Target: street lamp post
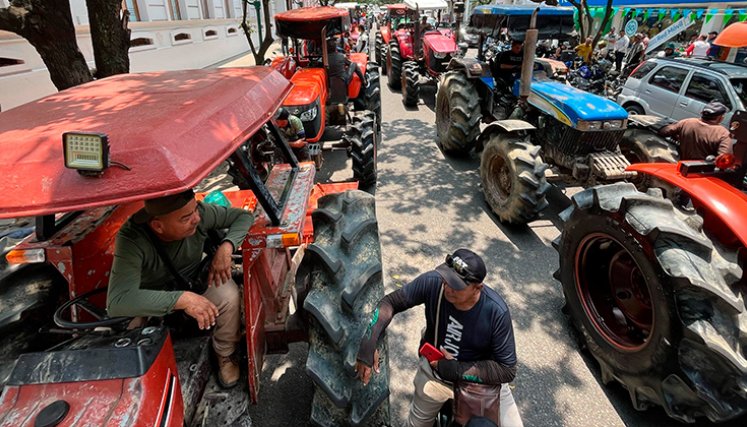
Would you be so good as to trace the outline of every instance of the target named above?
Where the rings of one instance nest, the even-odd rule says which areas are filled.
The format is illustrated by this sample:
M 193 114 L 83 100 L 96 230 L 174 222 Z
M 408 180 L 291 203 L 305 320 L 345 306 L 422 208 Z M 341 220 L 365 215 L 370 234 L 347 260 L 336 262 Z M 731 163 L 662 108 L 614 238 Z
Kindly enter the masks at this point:
M 260 0 L 256 0 L 254 1 L 248 1 L 248 3 L 255 7 L 256 12 L 258 31 L 258 36 L 261 41 L 262 35 L 262 20 L 260 14 L 261 2 Z

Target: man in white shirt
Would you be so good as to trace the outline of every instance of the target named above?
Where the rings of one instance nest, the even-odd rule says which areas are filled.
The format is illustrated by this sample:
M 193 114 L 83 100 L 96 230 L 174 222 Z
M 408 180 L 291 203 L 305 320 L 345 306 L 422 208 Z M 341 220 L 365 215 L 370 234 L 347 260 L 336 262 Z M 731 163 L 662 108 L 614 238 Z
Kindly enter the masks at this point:
M 615 42 L 613 47 L 615 54 L 615 69 L 620 72 L 622 68 L 622 63 L 623 59 L 627 53 L 630 41 L 624 30 L 621 30 L 619 36 Z
M 691 57 L 707 57 L 708 52 L 710 48 L 710 43 L 706 42 L 707 36 L 705 35 L 701 35 L 696 42 L 694 42 L 692 46 L 692 50 L 689 52 Z

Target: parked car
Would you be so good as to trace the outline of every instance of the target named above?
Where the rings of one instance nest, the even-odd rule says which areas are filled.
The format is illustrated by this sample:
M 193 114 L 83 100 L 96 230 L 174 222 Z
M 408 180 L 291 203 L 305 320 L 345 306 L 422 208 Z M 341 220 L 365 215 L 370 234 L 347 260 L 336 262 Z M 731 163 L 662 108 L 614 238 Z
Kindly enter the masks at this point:
M 699 117 L 704 105 L 713 100 L 721 102 L 731 110 L 725 117 L 723 123 L 728 126 L 734 111 L 747 107 L 747 66 L 706 59 L 675 59 L 653 58 L 645 61 L 634 70 L 628 78 L 616 101 L 631 114 L 644 114 L 670 118 L 676 120 L 693 117 Z

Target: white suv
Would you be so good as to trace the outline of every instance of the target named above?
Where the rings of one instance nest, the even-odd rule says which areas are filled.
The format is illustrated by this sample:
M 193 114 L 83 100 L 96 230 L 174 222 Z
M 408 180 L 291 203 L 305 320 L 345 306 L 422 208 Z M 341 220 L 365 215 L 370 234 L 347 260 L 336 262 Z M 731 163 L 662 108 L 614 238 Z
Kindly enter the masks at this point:
M 726 115 L 723 124 L 727 126 L 734 111 L 744 110 L 747 105 L 747 66 L 705 59 L 675 59 L 653 58 L 645 61 L 634 70 L 628 78 L 616 101 L 631 114 L 647 114 L 679 120 L 692 117 L 699 117 L 704 106 L 711 101 L 719 101 L 728 107 L 730 112 Z

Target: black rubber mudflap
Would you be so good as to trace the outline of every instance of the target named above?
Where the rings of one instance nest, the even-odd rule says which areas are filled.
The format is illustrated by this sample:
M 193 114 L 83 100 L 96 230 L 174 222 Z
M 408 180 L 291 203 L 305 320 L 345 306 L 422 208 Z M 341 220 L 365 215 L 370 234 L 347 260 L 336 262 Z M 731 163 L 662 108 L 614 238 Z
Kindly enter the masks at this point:
M 303 307 L 311 319 L 309 334 L 310 345 L 306 370 L 313 380 L 315 387 L 311 419 L 315 426 L 380 426 L 389 424 L 388 398 L 389 392 L 388 354 L 385 335 L 379 340 L 380 366 L 381 372 L 373 375 L 371 382 L 365 387 L 353 374 L 360 341 L 366 332 L 373 313 L 383 295 L 380 246 L 373 197 L 361 191 L 349 191 L 344 193 L 328 195 L 319 200 L 319 209 L 313 213 L 315 242 L 308 247 L 301 266 L 310 270 L 311 288 Z
M 747 412 L 747 310 L 744 299 L 743 270 L 738 266 L 736 252 L 723 248 L 703 233 L 701 216 L 676 209 L 656 188 L 641 194 L 632 184 L 619 183 L 585 190 L 573 196 L 573 205 L 560 215 L 565 222 L 560 239 L 554 245 L 560 254 L 560 268 L 555 276 L 562 282 L 567 304 L 567 311 L 591 353 L 599 363 L 604 383 L 616 380 L 625 386 L 636 409 L 643 410 L 652 405 L 662 406 L 669 416 L 684 422 L 694 422 L 700 416 L 715 422 L 730 420 Z M 577 252 L 583 243 L 600 235 L 613 241 L 626 250 L 644 278 L 650 295 L 653 325 L 645 343 L 634 351 L 623 351 L 610 344 L 587 315 L 577 288 L 575 271 Z

